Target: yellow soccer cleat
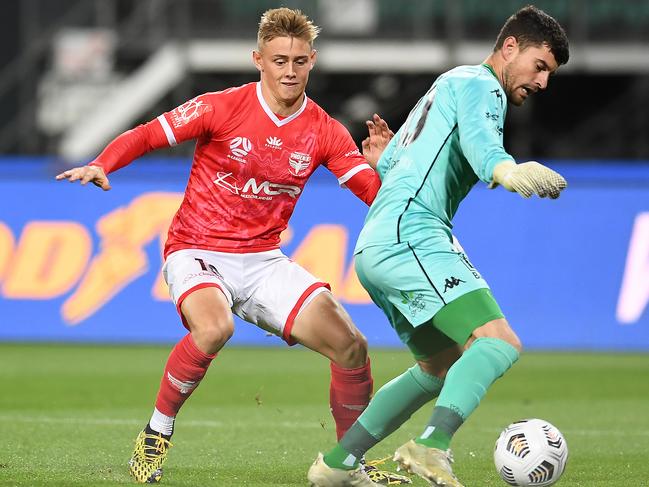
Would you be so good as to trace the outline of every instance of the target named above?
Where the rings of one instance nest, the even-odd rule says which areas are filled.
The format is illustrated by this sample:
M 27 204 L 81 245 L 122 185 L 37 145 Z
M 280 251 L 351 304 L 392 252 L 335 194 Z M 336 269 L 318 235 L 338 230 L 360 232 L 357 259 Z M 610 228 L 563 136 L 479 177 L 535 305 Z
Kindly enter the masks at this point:
M 329 467 L 324 461 L 322 453 L 319 453 L 316 459 L 309 469 L 307 477 L 311 487 L 374 487 L 379 484 L 373 483 L 361 467 L 353 470 L 346 470 Z
M 450 451 L 444 451 L 439 449 L 427 447 L 411 440 L 396 450 L 394 457 L 394 461 L 398 463 L 401 468 L 410 472 L 418 475 L 429 482 L 431 486 L 444 487 L 464 487 L 453 473 L 451 465 L 453 460 Z
M 160 481 L 162 476 L 162 466 L 166 459 L 168 450 L 173 444 L 160 433 L 155 432 L 147 427 L 145 430 L 141 431 L 135 441 L 135 446 L 132 457 L 129 461 L 129 472 L 138 483 L 156 483 Z
M 378 469 L 378 466 L 386 462 L 390 457 L 387 457 L 379 460 L 367 461 L 361 460 L 361 467 L 372 481 L 376 484 L 383 485 L 398 485 L 411 484 L 412 480 L 407 476 L 398 474 L 390 471 Z

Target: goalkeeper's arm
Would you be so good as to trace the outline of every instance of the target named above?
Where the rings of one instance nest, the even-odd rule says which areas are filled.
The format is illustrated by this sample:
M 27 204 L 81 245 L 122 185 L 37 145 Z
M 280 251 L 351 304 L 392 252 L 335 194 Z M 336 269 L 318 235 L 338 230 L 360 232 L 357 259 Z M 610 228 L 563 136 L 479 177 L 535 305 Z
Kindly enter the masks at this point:
M 492 188 L 500 184 L 509 191 L 516 192 L 525 198 L 530 198 L 534 193 L 540 197 L 548 197 L 555 199 L 559 197 L 561 191 L 567 187 L 567 182 L 561 175 L 537 162 L 533 161 L 517 164 L 512 161 L 504 161 L 497 164 L 494 168 L 492 182 L 490 186 Z

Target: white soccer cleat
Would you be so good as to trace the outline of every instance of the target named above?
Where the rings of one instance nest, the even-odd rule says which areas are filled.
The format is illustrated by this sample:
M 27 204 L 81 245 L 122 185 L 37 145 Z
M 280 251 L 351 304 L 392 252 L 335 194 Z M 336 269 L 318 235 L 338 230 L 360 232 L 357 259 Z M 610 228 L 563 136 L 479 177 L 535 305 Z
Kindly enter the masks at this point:
M 439 449 L 427 447 L 411 440 L 396 450 L 394 457 L 394 461 L 398 463 L 401 468 L 411 473 L 416 474 L 429 482 L 431 486 L 442 487 L 464 487 L 453 473 L 451 465 L 452 459 L 450 452 L 444 451 Z
M 371 481 L 367 474 L 360 468 L 352 470 L 346 470 L 329 467 L 323 460 L 323 454 L 319 453 L 316 459 L 309 469 L 307 477 L 311 487 L 374 487 L 380 485 Z

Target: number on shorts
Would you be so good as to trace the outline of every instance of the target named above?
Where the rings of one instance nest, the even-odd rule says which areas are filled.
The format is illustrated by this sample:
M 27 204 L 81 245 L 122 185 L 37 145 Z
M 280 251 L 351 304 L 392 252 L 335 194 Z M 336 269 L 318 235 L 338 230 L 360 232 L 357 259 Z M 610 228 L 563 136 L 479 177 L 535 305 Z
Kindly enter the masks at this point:
M 210 264 L 206 264 L 203 259 L 199 258 L 195 258 L 195 259 L 200 265 L 202 270 L 204 271 L 208 271 L 212 273 L 220 278 L 222 278 L 221 274 L 218 271 L 214 265 Z

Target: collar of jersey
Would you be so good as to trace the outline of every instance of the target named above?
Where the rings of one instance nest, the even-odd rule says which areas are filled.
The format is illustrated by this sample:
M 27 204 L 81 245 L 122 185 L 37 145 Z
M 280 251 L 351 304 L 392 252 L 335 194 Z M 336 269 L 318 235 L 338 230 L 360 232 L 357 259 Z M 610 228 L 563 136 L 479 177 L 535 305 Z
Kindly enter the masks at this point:
M 307 97 L 305 93 L 303 102 L 301 106 L 298 111 L 291 115 L 283 119 L 279 119 L 271 109 L 268 105 L 263 97 L 261 89 L 261 83 L 260 81 L 256 83 L 256 91 L 258 100 L 261 105 L 263 109 L 271 120 L 279 127 L 285 125 L 296 118 L 305 110 L 307 103 Z
M 498 78 L 493 67 L 490 65 L 486 63 L 483 63 L 482 66 L 485 67 L 498 81 Z

